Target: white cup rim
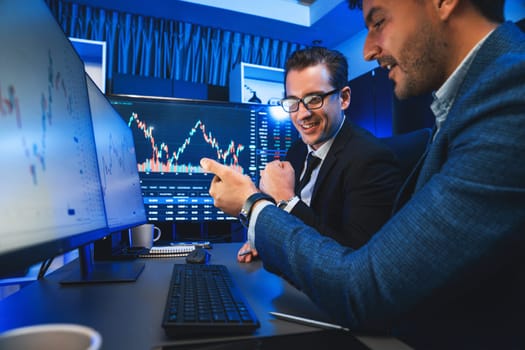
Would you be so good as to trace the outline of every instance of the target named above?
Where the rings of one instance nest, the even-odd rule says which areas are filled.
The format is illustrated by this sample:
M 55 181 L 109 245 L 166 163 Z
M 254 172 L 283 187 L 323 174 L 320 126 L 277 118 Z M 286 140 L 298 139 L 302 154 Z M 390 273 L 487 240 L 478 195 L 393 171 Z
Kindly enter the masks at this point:
M 102 338 L 99 332 L 92 328 L 83 325 L 63 323 L 54 323 L 52 324 L 44 324 L 25 326 L 8 330 L 0 334 L 0 339 L 9 337 L 22 336 L 27 334 L 42 333 L 49 331 L 63 331 L 83 334 L 88 336 L 90 340 L 90 346 L 85 350 L 95 350 L 100 349 L 102 342 Z

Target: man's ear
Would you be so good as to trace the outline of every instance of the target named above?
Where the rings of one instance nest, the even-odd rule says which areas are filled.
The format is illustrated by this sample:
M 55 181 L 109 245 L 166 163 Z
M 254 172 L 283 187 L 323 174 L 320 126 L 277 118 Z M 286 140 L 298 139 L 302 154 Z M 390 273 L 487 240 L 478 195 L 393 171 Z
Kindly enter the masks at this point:
M 461 0 L 433 0 L 433 3 L 436 10 L 440 19 L 443 20 L 447 20 L 450 16 L 454 9 L 458 7 L 460 1 L 463 1 Z
M 347 108 L 350 104 L 351 98 L 351 91 L 350 87 L 346 86 L 347 87 L 342 88 L 340 93 L 341 105 L 343 110 Z

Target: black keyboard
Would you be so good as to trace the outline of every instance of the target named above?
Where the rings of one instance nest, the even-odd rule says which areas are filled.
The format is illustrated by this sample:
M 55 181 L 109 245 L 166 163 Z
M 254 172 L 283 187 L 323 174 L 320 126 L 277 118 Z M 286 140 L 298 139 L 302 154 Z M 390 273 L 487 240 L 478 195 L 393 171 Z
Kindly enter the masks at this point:
M 171 337 L 180 337 L 196 335 L 220 335 L 253 333 L 260 325 L 259 321 L 234 283 L 229 272 L 224 265 L 216 265 L 174 264 L 162 325 L 167 335 Z

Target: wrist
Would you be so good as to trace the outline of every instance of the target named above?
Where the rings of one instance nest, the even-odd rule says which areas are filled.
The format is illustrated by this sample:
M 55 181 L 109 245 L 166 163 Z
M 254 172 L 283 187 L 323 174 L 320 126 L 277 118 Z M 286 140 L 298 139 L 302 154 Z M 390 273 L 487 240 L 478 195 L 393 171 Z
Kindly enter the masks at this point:
M 260 192 L 256 192 L 249 196 L 246 200 L 239 214 L 239 220 L 243 226 L 248 227 L 249 222 L 251 214 L 256 203 L 262 200 L 270 201 L 275 205 L 275 200 L 267 194 Z

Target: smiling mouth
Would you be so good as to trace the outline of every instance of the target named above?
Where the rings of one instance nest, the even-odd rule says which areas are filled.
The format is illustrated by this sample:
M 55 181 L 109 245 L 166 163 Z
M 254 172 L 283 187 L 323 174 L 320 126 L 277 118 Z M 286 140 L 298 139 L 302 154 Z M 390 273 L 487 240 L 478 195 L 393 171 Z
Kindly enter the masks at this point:
M 316 122 L 310 121 L 312 122 L 304 122 L 300 124 L 301 128 L 302 128 L 307 130 L 312 128 L 320 124 L 318 123 L 320 122 Z
M 397 64 L 389 64 L 382 67 L 386 69 L 389 71 L 393 69 L 393 68 L 397 66 Z
M 382 67 L 386 69 L 388 73 L 388 77 L 390 80 L 394 80 L 393 75 L 393 69 L 397 67 L 397 64 L 393 63 L 394 64 L 389 64 Z

